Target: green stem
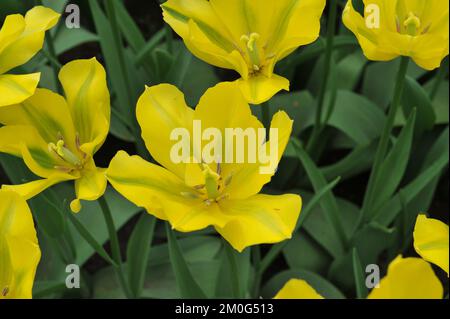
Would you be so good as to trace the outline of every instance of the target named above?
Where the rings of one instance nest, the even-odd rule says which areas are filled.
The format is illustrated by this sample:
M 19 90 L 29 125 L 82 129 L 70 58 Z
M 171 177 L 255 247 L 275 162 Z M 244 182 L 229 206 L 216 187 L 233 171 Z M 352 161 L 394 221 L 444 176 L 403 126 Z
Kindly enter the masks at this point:
M 389 110 L 386 123 L 382 133 L 378 148 L 376 152 L 372 171 L 369 179 L 368 186 L 364 199 L 360 223 L 357 224 L 360 226 L 361 222 L 365 222 L 368 216 L 367 212 L 374 196 L 373 191 L 374 185 L 380 169 L 388 149 L 390 136 L 395 123 L 395 119 L 399 109 L 405 82 L 405 78 L 407 73 L 409 61 L 409 57 L 402 57 L 396 79 L 396 84 L 394 92 L 394 96 Z
M 317 110 L 315 119 L 315 123 L 312 134 L 307 146 L 307 152 L 311 154 L 311 152 L 315 147 L 322 131 L 326 123 L 322 123 L 322 116 L 326 94 L 329 82 L 329 78 L 331 73 L 332 62 L 334 42 L 335 29 L 337 16 L 337 5 L 338 1 L 330 1 L 329 14 L 327 28 L 326 48 L 325 52 L 324 79 L 319 94 L 317 102 Z
M 116 265 L 114 269 L 117 275 L 121 286 L 126 297 L 129 298 L 132 296 L 127 284 L 125 275 L 123 269 L 121 252 L 120 251 L 119 241 L 118 237 L 114 223 L 109 207 L 104 197 L 100 197 L 98 201 L 104 216 L 108 231 L 110 242 L 112 257 Z
M 256 299 L 260 297 L 260 289 L 262 278 L 263 272 L 261 272 L 261 251 L 259 246 L 256 246 L 252 248 L 253 256 L 253 261 L 255 269 L 255 278 L 253 288 L 253 295 Z
M 261 110 L 262 114 L 262 123 L 264 126 L 266 130 L 266 136 L 268 140 L 271 122 L 270 111 L 270 107 L 269 102 L 264 102 L 264 103 L 260 105 Z
M 236 258 L 236 253 L 229 243 L 224 240 L 224 245 L 228 261 L 230 267 L 233 296 L 236 300 L 240 298 L 240 283 L 238 270 Z
M 56 52 L 54 45 L 53 37 L 50 32 L 47 32 L 45 37 L 48 50 L 48 52 L 43 51 L 46 56 L 47 56 L 52 68 L 54 76 L 55 86 L 59 94 L 62 94 L 63 90 L 58 77 L 60 69 L 60 64 L 57 57 Z

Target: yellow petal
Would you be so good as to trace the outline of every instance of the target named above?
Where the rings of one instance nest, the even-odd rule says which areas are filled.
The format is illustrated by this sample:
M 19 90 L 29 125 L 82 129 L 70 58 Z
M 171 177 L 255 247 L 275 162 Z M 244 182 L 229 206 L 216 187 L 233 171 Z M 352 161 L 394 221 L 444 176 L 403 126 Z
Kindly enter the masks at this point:
M 318 38 L 320 31 L 320 21 L 326 2 L 325 0 L 303 0 L 301 1 L 286 1 L 283 9 L 278 14 L 277 20 L 278 22 L 276 29 L 272 33 L 272 38 L 269 40 L 268 51 L 277 53 L 277 62 L 291 53 L 300 46 L 314 42 Z
M 23 16 L 19 14 L 14 14 L 12 15 L 8 15 L 5 19 L 3 25 L 0 30 L 0 54 L 2 51 L 6 47 L 19 37 L 23 32 L 25 28 L 25 20 Z
M 301 198 L 297 195 L 290 194 L 275 196 L 259 194 L 243 200 L 225 200 L 219 203 L 220 209 L 230 220 L 223 228 L 215 227 L 218 232 L 237 250 L 241 252 L 247 247 L 254 245 L 276 243 L 290 238 L 295 227 L 300 213 L 302 203 Z
M 99 149 L 104 142 L 109 131 L 110 115 L 110 98 L 106 80 L 106 73 L 102 65 L 94 58 L 86 60 L 79 60 L 71 61 L 62 68 L 59 74 L 59 78 L 63 86 L 76 131 L 79 135 L 81 149 L 88 154 L 92 155 Z
M 107 185 L 107 180 L 105 174 L 105 169 L 101 169 L 95 168 L 95 169 L 83 171 L 82 176 L 75 181 L 75 189 L 78 202 L 80 200 L 94 201 L 101 197 L 105 193 Z M 79 209 L 74 209 L 74 212 L 79 212 Z M 77 207 L 81 208 L 81 206 L 73 206 Z M 76 205 L 76 202 L 71 205 Z
M 5 106 L 21 103 L 22 102 L 34 94 L 35 91 L 40 79 L 40 73 L 33 73 L 35 74 L 21 75 L 0 75 L 0 107 Z
M 369 295 L 368 299 L 442 299 L 444 290 L 441 283 L 435 274 L 430 264 L 419 258 L 403 258 L 399 256 L 389 265 L 387 275 L 380 281 L 379 288 L 374 288 Z
M 414 233 L 414 246 L 417 253 L 424 259 L 432 263 L 437 265 L 445 271 L 449 275 L 449 226 L 438 220 L 429 218 L 424 215 L 419 215 L 417 218 Z
M 66 165 L 56 154 L 49 152 L 47 143 L 42 138 L 34 127 L 21 125 L 9 125 L 0 128 L 0 152 L 7 153 L 18 157 L 22 157 L 25 163 L 30 170 L 37 175 L 45 178 L 55 174 L 55 167 Z
M 10 70 L 29 61 L 43 46 L 45 31 L 53 27 L 59 19 L 60 15 L 48 8 L 37 6 L 26 13 L 25 20 L 25 27 L 22 34 L 3 49 L 0 53 L 0 74 Z
M 24 199 L 14 192 L 4 191 L 0 191 L 0 247 L 2 247 L 2 251 L 0 251 L 0 282 L 0 292 L 8 292 L 5 297 L 0 293 L 0 299 L 7 298 L 23 299 L 32 297 L 32 289 L 37 266 L 39 262 L 41 255 L 34 226 L 32 215 Z M 9 280 L 5 280 L 5 276 L 1 276 L 5 273 L 5 267 L 10 267 L 9 272 Z M 9 260 L 5 262 L 5 247 L 9 253 L 6 255 Z
M 2 190 L 12 191 L 19 194 L 19 195 L 28 200 L 34 197 L 50 187 L 61 182 L 73 179 L 75 179 L 71 176 L 66 174 L 62 174 L 58 175 L 56 174 L 46 179 L 43 179 L 30 182 L 24 184 L 10 185 L 2 185 Z
M 177 140 L 171 140 L 171 135 L 174 129 L 186 128 L 190 135 L 193 118 L 193 110 L 189 108 L 186 104 L 183 93 L 179 91 L 176 87 L 168 84 L 163 84 L 147 88 L 138 101 L 136 112 L 138 121 L 142 130 L 142 136 L 150 153 L 155 159 L 159 163 L 184 180 L 184 174 L 185 164 L 181 163 L 175 163 L 170 157 L 172 146 L 176 144 Z
M 272 140 L 272 136 L 269 137 L 269 141 L 260 151 L 270 155 L 271 162 L 266 163 L 259 160 L 255 163 L 236 164 L 231 166 L 230 170 L 230 174 L 232 177 L 230 183 L 227 187 L 227 191 L 232 199 L 244 199 L 260 192 L 263 186 L 269 182 L 274 174 L 289 140 L 292 130 L 293 122 L 284 111 L 281 111 L 276 113 L 272 119 L 271 125 L 271 129 L 277 130 L 278 137 L 276 140 Z M 272 154 L 271 147 L 277 150 L 277 154 Z
M 63 97 L 46 89 L 37 89 L 33 96 L 19 105 L 0 108 L 0 122 L 5 125 L 9 126 L 14 125 L 21 125 L 34 127 L 42 138 L 47 143 L 56 143 L 60 138 L 64 139 L 66 144 L 75 150 L 75 130 L 72 119 L 70 115 L 68 105 Z
M 249 77 L 248 80 L 242 79 L 236 80 L 240 88 L 242 93 L 248 102 L 248 103 L 256 105 L 261 104 L 271 99 L 277 93 L 282 90 L 289 91 L 289 81 L 285 78 L 274 74 L 270 77 L 260 74 L 261 75 L 253 76 Z
M 304 280 L 296 279 L 292 279 L 287 282 L 274 298 L 275 299 L 324 299 L 319 293 Z

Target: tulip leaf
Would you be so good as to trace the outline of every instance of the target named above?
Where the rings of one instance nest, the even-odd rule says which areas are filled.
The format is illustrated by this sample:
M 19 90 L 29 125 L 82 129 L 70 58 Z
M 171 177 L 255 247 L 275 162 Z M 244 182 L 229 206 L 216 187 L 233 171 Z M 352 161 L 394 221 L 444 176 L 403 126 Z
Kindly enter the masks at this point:
M 367 288 L 365 284 L 365 279 L 362 265 L 357 250 L 354 248 L 352 252 L 353 268 L 354 275 L 356 286 L 356 294 L 358 299 L 364 299 L 368 296 L 368 292 Z
M 434 125 L 436 120 L 436 116 L 433 107 L 433 105 L 428 94 L 420 84 L 415 80 L 408 76 L 406 78 L 402 102 L 404 116 L 408 117 L 415 108 L 417 111 L 417 118 L 415 128 L 416 135 L 426 130 L 432 129 Z
M 129 240 L 127 248 L 127 269 L 130 288 L 135 297 L 140 297 L 143 289 L 151 244 L 153 237 L 156 220 L 153 216 L 149 216 L 147 213 L 143 213 L 140 218 L 133 231 Z
M 187 299 L 204 299 L 206 298 L 205 294 L 200 287 L 193 277 L 191 272 L 188 267 L 186 261 L 183 256 L 176 238 L 173 231 L 167 223 L 166 230 L 169 247 L 169 251 L 171 263 L 181 297 Z
M 392 195 L 401 183 L 409 161 L 414 134 L 414 126 L 417 112 L 413 111 L 409 118 L 407 123 L 401 132 L 392 149 L 383 162 L 381 166 L 378 174 L 374 180 L 374 185 L 372 193 L 372 202 L 368 203 L 368 209 L 372 212 L 385 203 Z

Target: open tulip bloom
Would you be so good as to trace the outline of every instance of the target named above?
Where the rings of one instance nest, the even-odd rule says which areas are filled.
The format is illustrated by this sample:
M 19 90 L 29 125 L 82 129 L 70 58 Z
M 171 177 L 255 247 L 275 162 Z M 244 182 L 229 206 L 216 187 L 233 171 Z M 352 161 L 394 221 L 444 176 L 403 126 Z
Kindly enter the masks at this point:
M 194 120 L 201 121 L 203 128 L 215 128 L 221 132 L 223 137 L 227 128 L 262 129 L 262 124 L 251 114 L 251 110 L 235 83 L 222 83 L 206 92 L 194 111 L 186 105 L 183 94 L 174 86 L 165 84 L 148 88 L 138 101 L 137 110 L 137 117 L 142 130 L 142 136 L 150 153 L 163 167 L 152 164 L 137 156 L 130 156 L 124 152 L 119 152 L 111 162 L 107 172 L 108 179 L 115 189 L 138 206 L 143 207 L 151 214 L 161 219 L 169 221 L 174 229 L 184 232 L 198 231 L 212 225 L 236 250 L 241 251 L 249 246 L 264 243 L 274 243 L 290 238 L 297 221 L 301 207 L 301 198 L 297 195 L 288 194 L 277 196 L 258 194 L 275 172 L 276 167 L 268 174 L 260 174 L 261 162 L 227 163 L 218 161 L 208 162 L 191 152 L 180 163 L 175 163 L 171 155 L 174 144 L 172 131 L 183 128 L 192 133 Z M 278 139 L 263 144 L 262 149 L 270 149 L 270 144 L 277 143 L 279 152 L 276 159 L 278 163 L 290 137 L 292 126 L 292 122 L 285 112 L 278 112 L 272 119 L 271 129 L 278 129 Z M 223 152 L 234 152 L 229 149 Z
M 164 13 L 164 19 L 183 39 L 187 47 L 194 55 L 210 64 L 223 68 L 236 70 L 242 76 L 237 82 L 242 92 L 250 104 L 260 104 L 270 99 L 273 95 L 282 90 L 289 90 L 289 80 L 273 73 L 275 64 L 293 52 L 299 47 L 313 42 L 318 38 L 320 29 L 320 19 L 325 6 L 325 0 L 304 0 L 300 1 L 284 0 L 210 0 L 169 0 L 162 5 Z
M 20 185 L 3 185 L 4 189 L 14 190 L 27 199 L 31 198 L 51 186 L 60 182 L 71 180 L 75 180 L 76 199 L 71 203 L 71 207 L 74 212 L 78 212 L 81 208 L 80 200 L 96 200 L 104 194 L 107 182 L 103 169 L 96 167 L 93 156 L 104 142 L 109 131 L 110 113 L 110 101 L 105 72 L 102 66 L 94 59 L 73 61 L 64 66 L 59 73 L 59 78 L 64 89 L 66 98 L 45 89 L 37 89 L 33 96 L 20 104 L 0 108 L 0 123 L 4 125 L 0 130 L 0 151 L 22 158 L 32 172 L 43 179 Z
M 448 21 L 449 11 L 449 2 L 440 0 L 416 0 L 412 1 L 402 0 L 364 0 L 365 10 L 365 17 L 361 16 L 354 8 L 351 0 L 349 0 L 343 14 L 343 22 L 357 37 L 366 57 L 371 60 L 386 61 L 391 60 L 399 56 L 411 57 L 419 66 L 427 70 L 432 70 L 440 66 L 441 62 L 449 53 L 449 25 Z
M 442 299 L 444 291 L 443 286 L 434 272 L 430 264 L 419 258 L 405 258 L 399 256 L 389 264 L 387 275 L 379 282 L 378 287 L 373 288 L 367 299 Z M 304 280 L 300 279 L 291 279 L 285 285 L 277 294 L 274 298 L 281 299 L 324 299 L 319 293 Z
M 0 299 L 28 299 L 32 297 L 32 289 L 37 266 L 41 256 L 32 215 L 26 201 L 15 192 L 6 191 L 0 190 Z
M 0 107 L 16 104 L 21 102 L 33 95 L 40 79 L 40 73 L 29 74 L 25 75 L 5 74 L 7 72 L 29 61 L 42 47 L 44 42 L 45 32 L 54 26 L 58 21 L 60 15 L 48 8 L 37 6 L 26 13 L 25 17 L 19 14 L 15 14 L 7 16 L 0 30 Z

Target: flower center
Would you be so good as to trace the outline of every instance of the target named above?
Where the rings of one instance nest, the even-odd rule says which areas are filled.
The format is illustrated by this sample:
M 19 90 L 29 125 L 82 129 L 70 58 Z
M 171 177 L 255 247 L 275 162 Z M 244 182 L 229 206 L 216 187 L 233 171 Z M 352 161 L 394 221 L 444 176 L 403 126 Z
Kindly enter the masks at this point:
M 254 71 L 260 71 L 261 68 L 263 63 L 262 62 L 263 55 L 262 53 L 263 49 L 260 44 L 261 43 L 257 40 L 260 40 L 260 35 L 257 33 L 251 33 L 249 36 L 244 34 L 245 35 L 242 35 L 240 39 L 245 45 L 250 63 L 253 70 Z
M 208 206 L 215 202 L 218 202 L 229 197 L 229 194 L 223 192 L 228 185 L 231 181 L 231 176 L 224 180 L 221 175 L 221 165 L 219 164 L 217 165 L 217 169 L 214 171 L 208 164 L 202 163 L 198 165 L 200 165 L 202 178 L 204 180 L 204 184 L 198 185 L 193 186 L 193 192 L 183 193 L 182 194 L 185 198 L 196 199 L 203 198 L 205 204 Z
M 407 17 L 403 23 L 403 27 L 405 28 L 407 34 L 411 36 L 415 36 L 418 34 L 422 24 L 420 18 L 413 13 L 414 12 L 409 12 Z
M 72 171 L 74 168 L 80 171 L 83 167 L 84 163 L 83 159 L 81 159 L 69 149 L 66 145 L 64 140 L 60 137 L 56 144 L 50 142 L 48 145 L 49 152 L 56 154 L 60 158 L 65 162 L 71 166 L 71 168 L 63 167 L 56 167 L 54 168 L 62 170 L 68 172 Z M 76 144 L 78 148 L 78 141 Z

